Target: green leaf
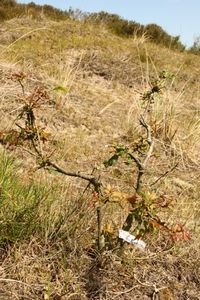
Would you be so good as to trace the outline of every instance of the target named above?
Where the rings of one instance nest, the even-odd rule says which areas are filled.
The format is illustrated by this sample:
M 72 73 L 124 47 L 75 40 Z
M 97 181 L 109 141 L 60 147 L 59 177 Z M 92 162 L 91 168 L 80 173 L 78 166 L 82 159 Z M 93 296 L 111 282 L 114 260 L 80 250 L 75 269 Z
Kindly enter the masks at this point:
M 130 165 L 133 163 L 133 160 L 129 158 L 128 159 L 124 161 L 124 164 L 129 166 Z
M 53 91 L 68 93 L 69 91 L 69 89 L 59 85 L 55 87 L 54 86 Z
M 48 172 L 51 174 L 56 175 L 60 174 L 52 167 L 48 167 Z
M 118 154 L 114 154 L 111 158 L 103 162 L 103 163 L 106 168 L 114 165 L 114 163 L 116 163 L 119 157 L 119 155 Z
M 121 145 L 119 145 L 115 147 L 116 152 L 121 156 L 122 156 L 122 155 L 127 153 L 127 148 Z

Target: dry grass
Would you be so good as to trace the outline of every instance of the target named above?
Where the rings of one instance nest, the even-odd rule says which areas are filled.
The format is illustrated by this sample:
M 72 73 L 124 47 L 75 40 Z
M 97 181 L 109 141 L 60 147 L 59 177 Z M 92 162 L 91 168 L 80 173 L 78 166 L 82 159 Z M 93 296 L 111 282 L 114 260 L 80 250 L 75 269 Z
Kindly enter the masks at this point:
M 43 20 L 42 24 L 27 18 L 11 20 L 2 25 L 3 35 L 0 40 L 0 69 L 1 95 L 0 106 L 3 116 L 0 122 L 0 134 L 13 128 L 22 105 L 19 99 L 21 89 L 20 84 L 9 79 L 10 74 L 21 71 L 28 74 L 24 84 L 26 94 L 30 94 L 35 86 L 41 86 L 48 90 L 50 97 L 47 103 L 39 108 L 36 113 L 38 126 L 42 127 L 48 133 L 49 139 L 43 146 L 44 153 L 51 154 L 51 159 L 67 170 L 84 172 L 90 174 L 94 167 L 101 176 L 104 186 L 110 185 L 117 190 L 129 194 L 134 192 L 135 171 L 131 166 L 117 165 L 111 170 L 105 170 L 102 162 L 110 156 L 110 146 L 114 143 L 122 143 L 129 145 L 135 141 L 140 134 L 138 118 L 142 110 L 141 96 L 151 88 L 163 69 L 173 72 L 176 76 L 173 81 L 169 81 L 153 105 L 151 122 L 156 139 L 155 154 L 149 162 L 148 171 L 145 177 L 146 188 L 179 160 L 178 168 L 160 181 L 152 189 L 153 193 L 165 194 L 174 199 L 174 205 L 169 214 L 161 213 L 167 223 L 182 222 L 191 232 L 192 239 L 188 242 L 181 242 L 171 248 L 171 243 L 158 234 L 146 235 L 147 250 L 143 253 L 127 245 L 123 254 L 109 250 L 100 255 L 94 246 L 97 235 L 96 206 L 90 189 L 84 192 L 87 183 L 80 180 L 41 170 L 34 171 L 37 165 L 34 157 L 27 150 L 27 145 L 11 146 L 1 150 L 1 176 L 0 180 L 1 216 L 0 228 L 1 238 L 0 299 L 50 299 L 54 300 L 81 299 L 158 299 L 162 300 L 187 299 L 199 299 L 199 208 L 198 201 L 200 192 L 199 179 L 199 153 L 200 149 L 199 136 L 199 80 L 197 76 L 200 63 L 199 58 L 190 54 L 176 52 L 150 44 L 144 37 L 140 39 L 125 39 L 113 36 L 104 29 L 70 20 L 57 23 Z M 103 226 L 113 225 L 115 233 L 121 227 L 127 212 L 127 203 L 113 203 L 104 208 Z

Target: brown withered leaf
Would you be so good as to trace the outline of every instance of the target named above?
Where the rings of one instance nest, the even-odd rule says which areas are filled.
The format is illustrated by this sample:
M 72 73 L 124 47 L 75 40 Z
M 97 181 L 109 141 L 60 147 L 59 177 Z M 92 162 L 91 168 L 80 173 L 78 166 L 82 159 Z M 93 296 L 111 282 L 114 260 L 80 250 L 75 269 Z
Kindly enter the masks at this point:
M 138 202 L 142 200 L 142 197 L 137 194 L 136 192 L 135 194 L 131 196 L 126 198 L 127 202 L 128 201 L 133 207 L 137 201 Z

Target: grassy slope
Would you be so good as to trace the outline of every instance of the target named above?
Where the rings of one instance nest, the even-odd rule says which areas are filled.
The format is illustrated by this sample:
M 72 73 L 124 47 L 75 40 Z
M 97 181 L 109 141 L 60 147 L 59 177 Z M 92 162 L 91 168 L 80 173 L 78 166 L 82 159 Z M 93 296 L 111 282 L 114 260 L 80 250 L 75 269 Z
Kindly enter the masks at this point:
M 23 70 L 27 75 L 25 91 L 28 95 L 36 85 L 46 86 L 50 95 L 50 101 L 37 111 L 38 125 L 44 127 L 50 136 L 50 141 L 44 144 L 44 151 L 49 154 L 53 152 L 51 159 L 67 170 L 78 170 L 89 174 L 95 165 L 105 185 L 111 184 L 118 190 L 128 193 L 133 193 L 133 186 L 132 168 L 116 167 L 110 171 L 103 168 L 102 163 L 110 154 L 109 145 L 114 142 L 125 143 L 133 142 L 138 136 L 138 118 L 141 112 L 141 96 L 164 69 L 174 73 L 176 77 L 163 91 L 162 99 L 157 101 L 152 112 L 157 135 L 155 153 L 149 165 L 145 181 L 147 186 L 169 168 L 173 165 L 174 161 L 179 160 L 179 167 L 155 186 L 154 191 L 168 195 L 175 200 L 170 216 L 163 216 L 169 224 L 177 220 L 184 223 L 191 230 L 192 240 L 186 243 L 180 243 L 169 250 L 158 235 L 146 237 L 149 246 L 147 252 L 143 253 L 128 247 L 122 257 L 108 251 L 98 261 L 98 256 L 94 259 L 88 252 L 96 237 L 96 213 L 91 201 L 92 194 L 88 191 L 82 195 L 86 184 L 79 180 L 48 173 L 43 170 L 35 171 L 36 163 L 34 157 L 20 147 L 1 148 L 1 239 L 0 298 L 8 299 L 153 299 L 154 286 L 161 289 L 158 294 L 159 299 L 199 299 L 199 225 L 198 221 L 199 175 L 200 128 L 199 115 L 199 78 L 200 58 L 189 54 L 176 52 L 153 45 L 144 39 L 124 39 L 114 36 L 105 29 L 71 20 L 57 23 L 52 21 L 22 18 L 8 21 L 2 24 L 0 42 L 1 117 L 0 124 L 1 133 L 12 128 L 20 106 L 17 95 L 21 93 L 20 85 L 8 79 L 11 73 Z M 112 205 L 105 211 L 104 218 L 105 226 L 111 220 L 116 230 L 121 226 L 126 215 L 126 208 L 122 209 L 117 205 Z M 167 144 L 177 129 L 177 132 L 169 148 Z M 64 87 L 63 91 L 52 90 L 59 86 Z

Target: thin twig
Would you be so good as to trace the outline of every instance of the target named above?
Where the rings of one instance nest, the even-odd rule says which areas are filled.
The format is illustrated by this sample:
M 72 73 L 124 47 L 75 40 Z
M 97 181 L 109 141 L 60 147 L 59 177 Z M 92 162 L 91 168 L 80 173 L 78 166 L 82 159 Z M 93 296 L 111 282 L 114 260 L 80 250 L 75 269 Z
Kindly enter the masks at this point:
M 140 160 L 133 154 L 129 152 L 128 153 L 129 157 L 136 163 L 137 167 L 140 167 L 142 164 Z
M 102 244 L 102 237 L 103 239 L 102 234 L 102 210 L 100 204 L 97 208 L 97 224 L 98 230 L 97 234 L 98 242 L 97 240 L 98 244 L 98 250 L 101 251 L 103 249 L 104 245 L 104 239 Z
M 34 149 L 38 156 L 38 157 L 42 158 L 42 155 L 38 149 L 36 145 L 34 140 L 32 139 L 31 138 L 31 143 Z
M 151 155 L 153 151 L 154 145 L 154 141 L 151 134 L 151 128 L 149 124 L 147 124 L 143 117 L 144 116 L 141 116 L 139 121 L 142 126 L 146 129 L 147 136 L 146 140 L 149 146 L 149 150 L 147 152 L 145 159 L 143 163 L 143 167 L 145 168 L 148 161 L 151 156 Z
M 146 133 L 147 135 L 146 140 L 149 146 L 149 148 L 146 154 L 145 158 L 143 162 L 138 159 L 134 154 L 130 153 L 128 153 L 129 157 L 136 163 L 138 169 L 138 173 L 136 187 L 136 191 L 138 194 L 141 188 L 141 181 L 142 177 L 144 174 L 147 163 L 151 156 L 154 148 L 154 141 L 152 138 L 150 125 L 146 123 L 143 116 L 141 116 L 139 120 L 141 126 L 142 126 L 146 129 Z
M 36 119 L 34 115 L 34 120 L 33 129 L 35 129 L 37 134 L 37 136 L 39 147 L 38 154 L 39 152 L 42 157 L 45 156 L 43 154 L 43 150 L 41 140 L 40 135 L 37 124 L 36 123 Z
M 33 156 L 38 157 L 38 154 L 36 153 L 34 153 L 28 149 L 24 147 L 21 146 L 19 147 L 28 153 Z
M 177 168 L 175 167 L 177 167 L 179 163 L 177 162 L 172 168 L 168 170 L 157 178 L 154 182 L 149 185 L 152 186 L 154 185 L 159 181 L 170 173 L 175 169 Z
M 152 154 L 154 147 L 154 141 L 152 140 L 148 151 L 146 155 L 145 159 L 143 163 L 143 167 L 145 168 L 148 161 Z

